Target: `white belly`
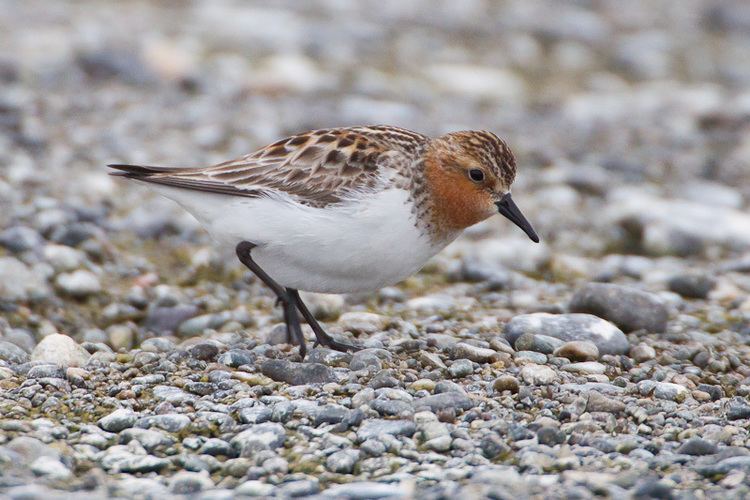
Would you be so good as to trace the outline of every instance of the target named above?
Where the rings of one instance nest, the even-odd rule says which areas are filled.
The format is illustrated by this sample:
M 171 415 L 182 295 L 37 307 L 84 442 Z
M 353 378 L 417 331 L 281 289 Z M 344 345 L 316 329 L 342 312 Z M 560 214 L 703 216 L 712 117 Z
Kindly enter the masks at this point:
M 195 217 L 220 245 L 233 247 L 242 240 L 258 245 L 252 251 L 252 257 L 272 278 L 284 286 L 307 291 L 327 293 L 344 293 L 373 290 L 396 283 L 416 272 L 451 240 L 434 243 L 415 226 L 407 194 L 404 190 L 390 189 L 369 197 L 365 200 L 325 209 L 306 207 L 287 200 L 228 196 L 150 185 L 162 194 L 176 201 Z

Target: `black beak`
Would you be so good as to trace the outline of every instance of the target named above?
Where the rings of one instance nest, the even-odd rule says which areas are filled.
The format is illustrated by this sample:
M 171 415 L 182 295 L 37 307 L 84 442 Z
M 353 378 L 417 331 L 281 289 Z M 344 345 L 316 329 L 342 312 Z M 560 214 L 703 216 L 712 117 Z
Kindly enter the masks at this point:
M 500 213 L 519 227 L 528 235 L 530 239 L 536 243 L 540 241 L 538 236 L 529 221 L 524 216 L 513 200 L 510 193 L 506 193 L 496 204 Z

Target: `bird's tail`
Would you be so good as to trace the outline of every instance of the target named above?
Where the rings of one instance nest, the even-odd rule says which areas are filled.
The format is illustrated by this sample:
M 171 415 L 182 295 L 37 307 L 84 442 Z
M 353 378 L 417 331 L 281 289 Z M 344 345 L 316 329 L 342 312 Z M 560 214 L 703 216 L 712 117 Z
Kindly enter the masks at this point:
M 156 174 L 173 172 L 180 169 L 168 167 L 121 164 L 109 164 L 106 166 L 117 171 L 110 172 L 110 175 L 136 179 L 144 179 Z

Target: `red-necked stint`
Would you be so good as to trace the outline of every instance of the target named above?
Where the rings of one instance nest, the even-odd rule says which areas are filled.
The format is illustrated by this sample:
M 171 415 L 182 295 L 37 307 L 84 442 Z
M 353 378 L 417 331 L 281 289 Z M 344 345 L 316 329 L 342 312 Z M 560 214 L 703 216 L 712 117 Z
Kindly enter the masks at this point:
M 433 138 L 393 126 L 366 126 L 315 130 L 285 138 L 240 158 L 205 168 L 173 168 L 113 164 L 114 174 L 146 183 L 190 212 L 219 244 L 233 247 L 241 261 L 276 293 L 283 308 L 289 341 L 296 338 L 303 358 L 306 350 L 297 309 L 311 326 L 319 344 L 338 350 L 357 349 L 334 339 L 324 331 L 301 300 L 297 290 L 328 293 L 364 292 L 399 282 L 419 270 L 431 258 L 467 228 L 499 212 L 521 228 L 536 243 L 539 237 L 511 198 L 510 189 L 516 174 L 515 158 L 505 142 L 492 133 L 484 131 L 460 131 Z

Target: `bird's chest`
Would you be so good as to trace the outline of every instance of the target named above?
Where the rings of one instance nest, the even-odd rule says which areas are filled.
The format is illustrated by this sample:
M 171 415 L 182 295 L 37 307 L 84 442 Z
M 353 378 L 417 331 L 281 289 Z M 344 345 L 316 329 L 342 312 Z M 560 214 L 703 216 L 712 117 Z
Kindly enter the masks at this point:
M 420 269 L 426 261 L 442 249 L 449 241 L 435 242 L 418 226 L 408 193 L 402 190 L 383 191 L 346 207 L 339 207 L 335 210 L 312 212 L 293 230 L 286 229 L 289 238 L 260 250 L 258 257 L 263 260 L 286 282 L 307 290 L 336 293 L 371 290 L 398 282 Z

